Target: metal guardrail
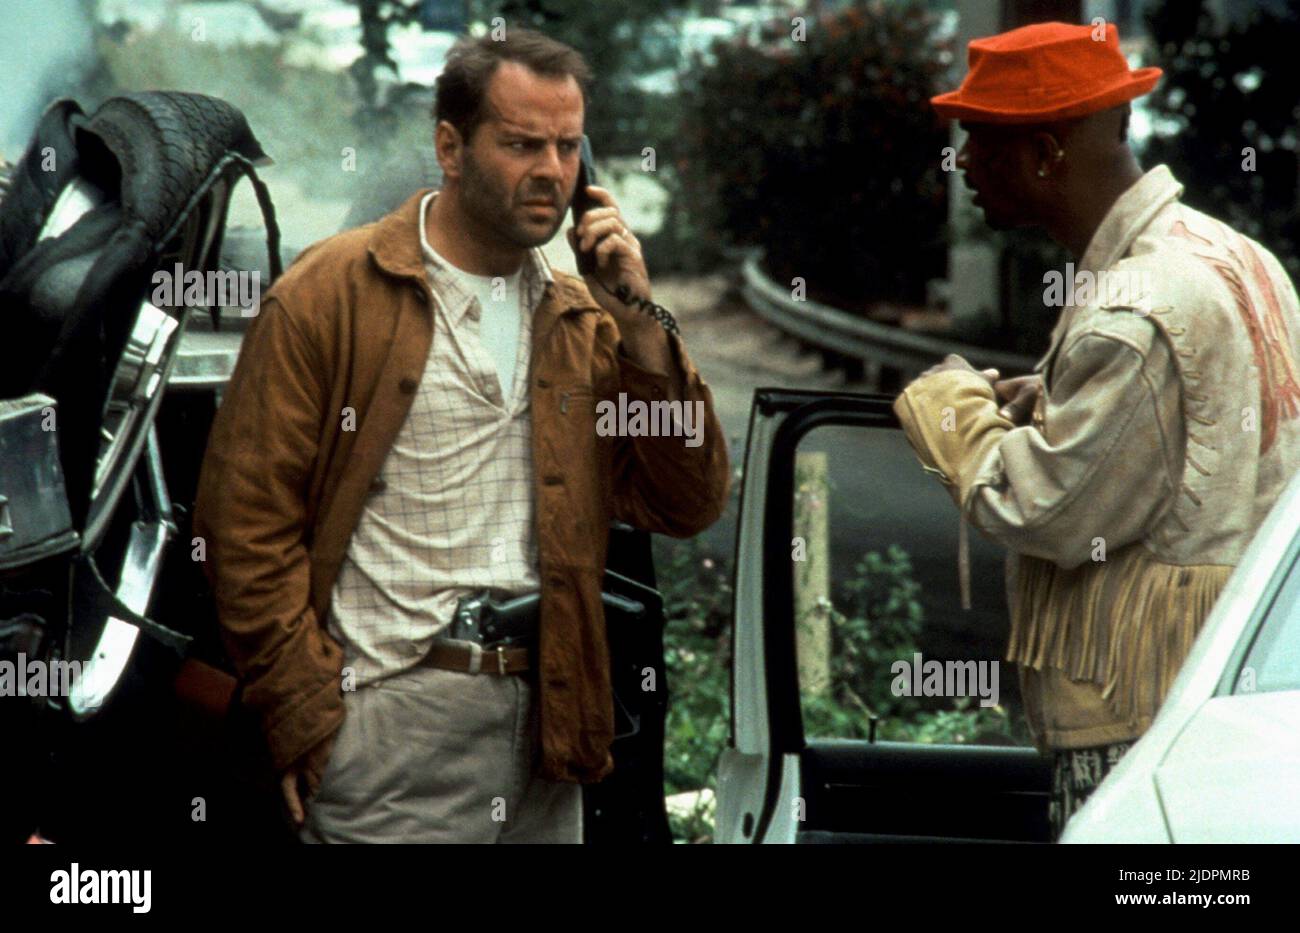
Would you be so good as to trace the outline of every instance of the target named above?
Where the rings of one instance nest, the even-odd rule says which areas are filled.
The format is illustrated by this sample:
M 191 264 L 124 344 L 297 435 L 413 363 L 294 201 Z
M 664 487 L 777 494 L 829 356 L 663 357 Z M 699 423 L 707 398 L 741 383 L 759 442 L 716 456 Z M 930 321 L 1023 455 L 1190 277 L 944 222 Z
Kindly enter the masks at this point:
M 984 348 L 906 331 L 897 327 L 864 319 L 812 300 L 794 301 L 787 290 L 773 281 L 761 270 L 758 254 L 751 254 L 742 261 L 742 292 L 747 303 L 760 317 L 784 332 L 812 345 L 906 373 L 918 373 L 952 353 L 959 354 L 978 368 L 995 367 L 1007 374 L 1030 372 L 1038 360 L 1029 356 Z

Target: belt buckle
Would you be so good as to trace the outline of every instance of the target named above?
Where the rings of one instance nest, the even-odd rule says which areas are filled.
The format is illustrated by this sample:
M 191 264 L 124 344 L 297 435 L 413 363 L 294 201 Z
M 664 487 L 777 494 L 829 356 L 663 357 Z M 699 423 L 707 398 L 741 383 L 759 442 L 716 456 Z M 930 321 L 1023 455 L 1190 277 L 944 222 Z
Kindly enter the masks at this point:
M 496 651 L 498 662 L 499 673 L 503 676 L 507 674 L 507 665 L 504 645 L 497 645 Z

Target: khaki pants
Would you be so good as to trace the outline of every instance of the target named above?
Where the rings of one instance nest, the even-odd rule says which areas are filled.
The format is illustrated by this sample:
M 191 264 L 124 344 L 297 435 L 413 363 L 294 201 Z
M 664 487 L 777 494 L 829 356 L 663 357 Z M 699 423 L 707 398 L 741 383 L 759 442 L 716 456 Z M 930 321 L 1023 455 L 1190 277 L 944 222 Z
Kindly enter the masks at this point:
M 581 843 L 581 786 L 548 781 L 536 776 L 539 734 L 532 684 L 526 676 L 476 675 L 419 667 L 344 694 L 345 715 L 317 794 L 310 800 L 300 836 L 303 842 L 408 843 Z

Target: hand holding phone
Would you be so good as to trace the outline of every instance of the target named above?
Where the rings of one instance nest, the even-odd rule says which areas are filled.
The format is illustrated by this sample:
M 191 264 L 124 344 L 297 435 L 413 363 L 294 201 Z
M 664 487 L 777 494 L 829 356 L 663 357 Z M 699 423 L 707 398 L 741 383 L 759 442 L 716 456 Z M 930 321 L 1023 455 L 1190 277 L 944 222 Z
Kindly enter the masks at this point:
M 617 318 L 623 313 L 620 308 L 634 305 L 655 319 L 672 334 L 680 333 L 675 321 L 669 312 L 649 299 L 649 282 L 635 237 L 631 240 L 635 251 L 630 262 L 626 261 L 626 251 L 620 270 L 625 279 L 612 288 L 595 275 L 597 267 L 596 244 L 589 250 L 581 250 L 577 229 L 584 215 L 590 209 L 606 206 L 587 194 L 587 185 L 598 185 L 589 138 L 584 134 L 581 140 L 579 154 L 579 166 L 574 194 L 571 202 L 574 230 L 571 245 L 574 250 L 577 268 L 581 275 L 593 277 L 602 290 L 622 304 L 614 305 L 600 298 L 596 298 Z
M 580 162 L 576 186 L 571 205 L 576 237 L 576 229 L 586 211 L 593 207 L 598 206 L 596 201 L 587 194 L 587 186 L 597 184 L 594 162 L 588 137 L 584 134 L 581 141 L 579 154 Z M 583 275 L 594 274 L 597 262 L 594 248 L 590 250 L 574 249 L 578 272 Z

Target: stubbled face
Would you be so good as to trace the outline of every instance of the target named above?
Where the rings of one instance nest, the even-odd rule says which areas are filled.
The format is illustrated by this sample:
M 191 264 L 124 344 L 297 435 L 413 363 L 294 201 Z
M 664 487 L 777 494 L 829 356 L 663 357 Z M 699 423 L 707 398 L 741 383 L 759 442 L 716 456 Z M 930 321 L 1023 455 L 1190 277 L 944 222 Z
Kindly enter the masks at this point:
M 463 151 L 460 182 L 462 207 L 484 226 L 519 248 L 537 247 L 551 240 L 562 225 L 564 213 L 573 196 L 578 172 L 580 143 L 583 130 L 584 106 L 580 87 L 572 75 L 560 78 L 541 76 L 517 62 L 504 62 L 497 68 L 487 89 L 484 120 L 476 127 Z
M 977 192 L 974 203 L 982 209 L 988 226 L 998 230 L 1035 225 L 1037 213 L 1033 201 L 1036 191 L 1034 180 L 1037 167 L 1031 133 L 1023 127 L 961 122 L 961 127 L 969 134 L 957 158 L 957 166 L 963 170 L 963 182 L 969 188 Z

